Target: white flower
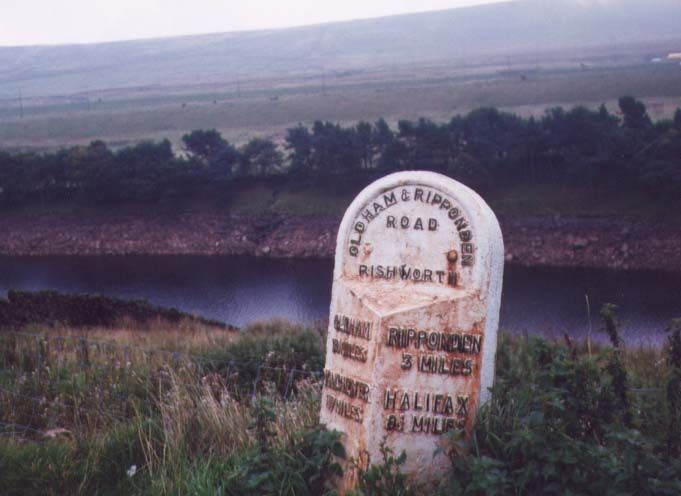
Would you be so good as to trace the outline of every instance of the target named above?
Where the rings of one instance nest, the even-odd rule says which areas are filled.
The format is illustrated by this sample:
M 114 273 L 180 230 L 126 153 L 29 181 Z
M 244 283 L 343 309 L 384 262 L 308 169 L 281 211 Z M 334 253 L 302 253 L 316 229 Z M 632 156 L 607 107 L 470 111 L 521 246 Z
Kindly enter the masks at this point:
M 127 472 L 128 477 L 132 477 L 136 474 L 137 470 L 137 466 L 136 465 L 132 465 L 127 471 L 126 474 Z

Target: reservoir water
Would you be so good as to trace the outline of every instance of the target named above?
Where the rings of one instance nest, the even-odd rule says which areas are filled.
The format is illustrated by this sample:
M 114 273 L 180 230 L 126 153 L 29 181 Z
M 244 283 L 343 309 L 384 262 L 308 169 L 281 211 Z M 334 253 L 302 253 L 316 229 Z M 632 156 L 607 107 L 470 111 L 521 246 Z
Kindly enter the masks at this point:
M 173 307 L 240 326 L 257 321 L 281 318 L 302 323 L 311 323 L 328 318 L 333 265 L 331 260 L 279 260 L 236 257 L 182 256 L 128 256 L 52 257 L 0 257 L 0 294 L 5 295 L 8 289 L 40 290 L 51 289 L 67 293 L 97 293 L 113 297 L 145 299 L 154 304 Z M 501 314 L 501 328 L 513 333 L 534 333 L 552 337 L 562 337 L 565 332 L 576 338 L 585 336 L 591 328 L 595 337 L 601 326 L 597 311 L 604 302 L 620 305 L 619 315 L 626 342 L 630 345 L 640 343 L 660 343 L 665 335 L 664 330 L 670 318 L 681 317 L 681 276 L 650 272 L 506 267 Z M 591 305 L 589 314 L 586 295 Z

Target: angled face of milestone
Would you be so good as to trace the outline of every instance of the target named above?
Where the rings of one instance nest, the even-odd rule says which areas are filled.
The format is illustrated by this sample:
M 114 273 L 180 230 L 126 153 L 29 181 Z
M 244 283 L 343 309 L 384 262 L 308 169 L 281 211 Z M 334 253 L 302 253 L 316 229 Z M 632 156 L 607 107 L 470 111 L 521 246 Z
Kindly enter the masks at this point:
M 445 456 L 432 457 L 447 433 L 455 431 L 471 432 L 477 408 L 485 401 L 492 384 L 503 267 L 503 242 L 496 216 L 474 191 L 442 175 L 422 172 L 404 172 L 385 177 L 366 188 L 349 207 L 340 228 L 337 243 L 321 417 L 324 424 L 343 433 L 347 453 L 361 464 L 381 463 L 379 447 L 383 438 L 397 453 L 407 451 L 406 470 L 420 479 L 446 467 Z M 349 466 L 340 489 L 345 490 L 354 485 L 356 474 Z

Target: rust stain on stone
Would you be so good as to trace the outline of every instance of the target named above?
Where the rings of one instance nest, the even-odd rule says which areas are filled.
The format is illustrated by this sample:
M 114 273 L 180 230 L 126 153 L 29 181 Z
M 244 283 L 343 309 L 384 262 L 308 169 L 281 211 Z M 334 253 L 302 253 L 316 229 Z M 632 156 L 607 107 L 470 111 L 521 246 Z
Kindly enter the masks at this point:
M 446 256 L 447 262 L 447 282 L 449 286 L 453 287 L 457 287 L 459 284 L 459 275 L 457 271 L 457 262 L 459 258 L 458 252 L 454 248 L 448 252 Z

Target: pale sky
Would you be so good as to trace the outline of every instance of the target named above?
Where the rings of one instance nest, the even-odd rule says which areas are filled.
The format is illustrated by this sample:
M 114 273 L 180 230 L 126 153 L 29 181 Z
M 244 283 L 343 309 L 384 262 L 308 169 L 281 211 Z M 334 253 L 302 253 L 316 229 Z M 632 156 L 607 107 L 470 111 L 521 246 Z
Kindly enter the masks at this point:
M 0 46 L 95 42 L 180 35 L 283 27 L 442 9 L 486 3 L 494 3 L 501 0 L 232 0 L 0 0 Z

